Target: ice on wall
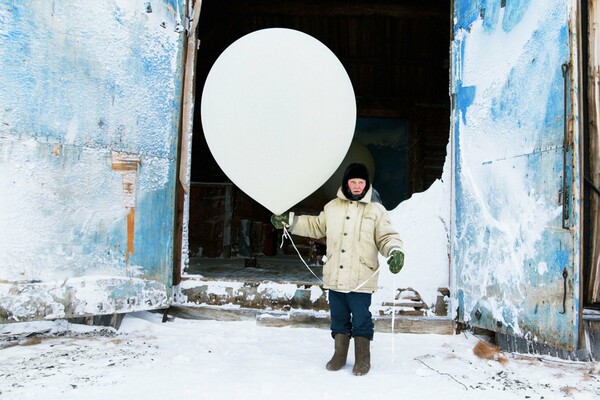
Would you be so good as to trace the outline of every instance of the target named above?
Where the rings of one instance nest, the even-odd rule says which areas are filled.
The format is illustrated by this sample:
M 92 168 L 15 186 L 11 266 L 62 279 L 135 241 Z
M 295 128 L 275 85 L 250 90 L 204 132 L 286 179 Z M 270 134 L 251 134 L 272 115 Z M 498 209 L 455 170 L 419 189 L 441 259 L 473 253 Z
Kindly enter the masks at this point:
M 148 9 L 144 2 L 29 1 L 0 3 L 0 137 L 0 279 L 23 286 L 43 282 L 52 286 L 55 281 L 101 276 L 169 281 L 171 272 L 164 270 L 172 254 L 174 181 L 179 111 L 182 40 L 184 33 L 178 1 L 157 1 Z M 135 155 L 141 162 L 125 174 L 114 165 L 114 153 Z M 26 290 L 40 301 L 38 290 Z M 62 311 L 47 309 L 48 315 L 58 315 Z M 171 290 L 163 285 L 163 297 Z M 127 220 L 134 214 L 135 226 Z
M 557 246 L 549 239 L 560 232 L 560 217 L 563 207 L 557 202 L 562 169 L 563 109 L 563 79 L 561 66 L 569 60 L 568 5 L 564 2 L 531 1 L 507 2 L 506 7 L 493 6 L 478 15 L 466 26 L 459 26 L 455 32 L 453 45 L 453 91 L 456 95 L 456 109 L 453 118 L 455 159 L 456 225 L 453 234 L 453 296 L 457 296 L 457 289 L 463 292 L 465 319 L 469 320 L 473 311 L 478 309 L 518 335 L 528 300 L 534 297 L 534 288 L 542 285 L 554 275 L 560 263 Z M 552 264 L 545 263 L 537 257 L 548 257 Z M 540 307 L 538 323 L 545 313 Z M 549 307 L 546 301 L 541 307 Z
M 15 322 L 32 319 L 58 319 L 86 315 L 106 315 L 152 309 L 168 308 L 169 302 L 164 284 L 135 278 L 125 278 L 109 276 L 87 276 L 82 278 L 74 278 L 61 281 L 50 281 L 17 285 L 15 284 L 0 283 L 0 314 L 7 322 Z

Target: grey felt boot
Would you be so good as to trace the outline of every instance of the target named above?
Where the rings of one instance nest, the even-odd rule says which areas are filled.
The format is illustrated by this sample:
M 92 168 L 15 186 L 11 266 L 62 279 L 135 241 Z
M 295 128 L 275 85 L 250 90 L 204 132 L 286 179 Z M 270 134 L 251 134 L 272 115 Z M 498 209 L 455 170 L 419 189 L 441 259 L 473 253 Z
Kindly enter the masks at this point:
M 327 363 L 326 368 L 331 371 L 336 371 L 342 368 L 346 363 L 350 340 L 350 336 L 345 334 L 336 334 L 334 339 L 335 341 L 335 351 L 333 356 L 329 362 Z
M 355 345 L 355 363 L 353 369 L 353 373 L 358 376 L 365 375 L 369 372 L 370 368 L 370 338 L 366 337 L 354 337 Z

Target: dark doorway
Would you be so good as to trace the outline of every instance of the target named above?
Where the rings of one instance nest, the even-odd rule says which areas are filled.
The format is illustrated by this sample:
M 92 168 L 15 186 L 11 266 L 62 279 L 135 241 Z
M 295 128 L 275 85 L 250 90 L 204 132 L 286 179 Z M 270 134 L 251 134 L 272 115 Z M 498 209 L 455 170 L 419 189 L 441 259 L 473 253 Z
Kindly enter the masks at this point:
M 238 1 L 203 0 L 200 14 L 196 96 L 199 104 L 205 80 L 215 60 L 235 40 L 255 30 L 276 27 L 296 29 L 317 38 L 335 53 L 349 73 L 357 99 L 358 121 L 353 144 L 367 150 L 376 168 L 374 185 L 382 196 L 383 203 L 389 211 L 414 193 L 426 190 L 435 180 L 441 177 L 449 135 L 450 108 L 449 91 L 450 2 L 412 0 L 399 2 L 385 1 Z M 247 196 L 230 182 L 213 158 L 204 138 L 199 106 L 196 106 L 192 159 L 189 234 L 190 257 L 194 260 L 213 258 L 245 258 L 266 257 L 291 253 L 290 248 L 279 249 L 277 233 L 270 227 L 270 212 Z M 318 190 L 294 207 L 294 212 L 316 215 L 333 196 L 327 190 Z M 314 257 L 316 244 L 299 239 L 298 244 L 306 258 Z

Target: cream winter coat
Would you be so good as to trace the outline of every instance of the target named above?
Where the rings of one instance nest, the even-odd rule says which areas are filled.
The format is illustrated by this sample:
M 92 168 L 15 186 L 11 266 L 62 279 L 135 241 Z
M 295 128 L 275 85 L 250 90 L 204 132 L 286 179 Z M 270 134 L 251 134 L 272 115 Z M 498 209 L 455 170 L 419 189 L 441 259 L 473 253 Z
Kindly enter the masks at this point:
M 324 288 L 344 292 L 352 291 L 366 293 L 372 293 L 376 291 L 379 272 L 375 273 L 378 268 L 378 252 L 385 256 L 389 255 L 391 249 L 396 248 L 402 250 L 403 244 L 398 233 L 392 228 L 388 214 L 382 204 L 371 202 L 372 192 L 372 186 L 361 200 L 355 201 L 347 199 L 340 188 L 335 199 L 326 204 L 323 211 L 317 216 L 296 216 L 290 232 L 296 235 L 318 239 L 326 237 L 327 253 L 327 261 L 323 268 Z

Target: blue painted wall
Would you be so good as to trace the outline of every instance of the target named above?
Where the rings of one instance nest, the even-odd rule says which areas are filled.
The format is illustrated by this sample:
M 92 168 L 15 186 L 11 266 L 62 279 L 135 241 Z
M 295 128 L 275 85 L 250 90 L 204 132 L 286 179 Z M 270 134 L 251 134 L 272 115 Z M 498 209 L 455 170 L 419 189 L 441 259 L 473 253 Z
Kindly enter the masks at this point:
M 563 64 L 570 64 L 573 38 L 569 35 L 570 1 L 549 2 L 530 0 L 501 2 L 458 0 L 455 4 L 454 40 L 452 44 L 452 92 L 454 103 L 452 120 L 453 188 L 452 286 L 460 320 L 484 328 L 572 350 L 577 348 L 579 300 L 579 227 L 577 153 L 577 132 L 573 131 L 574 142 L 563 147 L 565 117 L 572 119 L 571 102 L 564 108 L 565 87 L 569 98 L 576 96 L 577 88 L 571 82 L 577 80 L 572 68 L 563 77 Z M 560 193 L 566 188 L 568 205 L 564 216 Z M 563 174 L 568 185 L 563 189 Z
M 183 21 L 187 5 L 184 0 L 83 2 L 77 1 L 9 1 L 0 2 L 0 192 L 0 238 L 0 321 L 129 311 L 137 309 L 165 307 L 169 302 L 173 263 L 174 201 L 182 75 Z

